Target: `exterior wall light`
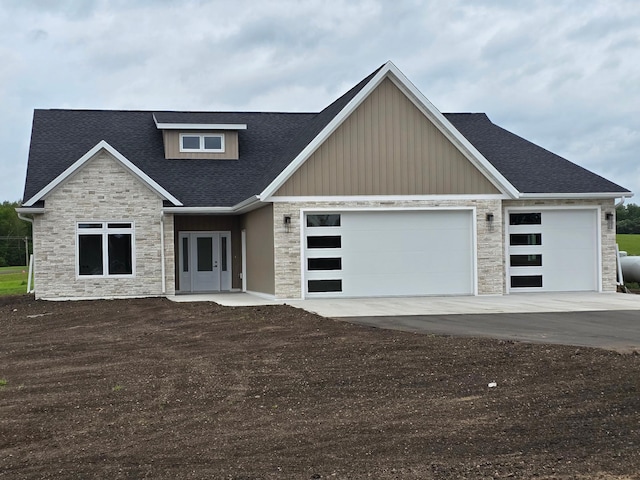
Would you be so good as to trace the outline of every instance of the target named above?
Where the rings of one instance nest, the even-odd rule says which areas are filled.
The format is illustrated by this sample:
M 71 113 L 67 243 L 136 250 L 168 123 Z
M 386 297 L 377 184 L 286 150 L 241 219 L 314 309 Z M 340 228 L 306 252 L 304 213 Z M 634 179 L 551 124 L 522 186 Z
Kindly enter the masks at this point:
M 607 222 L 607 227 L 610 231 L 611 230 L 614 228 L 614 215 L 612 212 L 608 212 L 605 214 L 605 218 Z
M 494 214 L 492 213 L 487 213 L 485 218 L 488 226 L 488 231 L 491 232 L 493 231 Z
M 283 223 L 284 223 L 285 228 L 285 232 L 288 233 L 290 232 L 291 224 L 291 216 L 289 215 L 284 215 Z

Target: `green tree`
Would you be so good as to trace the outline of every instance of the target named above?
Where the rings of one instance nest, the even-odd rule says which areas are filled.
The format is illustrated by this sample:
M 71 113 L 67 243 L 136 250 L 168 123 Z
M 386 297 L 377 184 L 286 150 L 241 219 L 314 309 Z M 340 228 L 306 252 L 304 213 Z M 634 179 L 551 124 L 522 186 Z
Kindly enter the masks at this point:
M 616 211 L 617 223 L 617 234 L 640 234 L 640 206 L 633 204 L 625 205 L 617 207 Z
M 24 265 L 25 261 L 25 248 L 24 237 L 29 238 L 29 251 L 32 252 L 31 241 L 32 232 L 30 223 L 19 219 L 15 208 L 19 206 L 21 202 L 12 202 L 4 201 L 0 206 L 0 266 Z

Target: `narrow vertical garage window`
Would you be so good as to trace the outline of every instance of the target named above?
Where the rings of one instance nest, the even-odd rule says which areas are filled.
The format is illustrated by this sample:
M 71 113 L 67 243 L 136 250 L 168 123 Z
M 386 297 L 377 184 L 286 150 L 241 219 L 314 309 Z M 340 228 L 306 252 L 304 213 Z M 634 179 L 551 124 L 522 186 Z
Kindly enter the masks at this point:
M 105 222 L 87 222 L 77 224 L 77 271 L 79 276 L 101 276 L 105 277 L 114 276 L 134 276 L 134 235 L 133 224 L 128 222 L 113 223 Z

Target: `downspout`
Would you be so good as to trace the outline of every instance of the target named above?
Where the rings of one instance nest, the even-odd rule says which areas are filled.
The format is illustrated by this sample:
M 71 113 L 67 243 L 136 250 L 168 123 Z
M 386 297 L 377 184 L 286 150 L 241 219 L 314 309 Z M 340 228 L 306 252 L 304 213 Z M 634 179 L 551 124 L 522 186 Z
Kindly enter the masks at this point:
M 28 275 L 27 290 L 28 294 L 33 293 L 31 282 L 33 272 L 34 254 L 31 254 L 29 263 L 28 268 Z M 18 218 L 21 220 L 26 221 L 32 224 L 32 236 L 33 234 L 33 230 L 34 220 L 31 218 L 23 216 L 21 213 L 17 213 Z
M 162 288 L 162 295 L 166 295 L 166 290 L 165 267 L 165 253 L 164 230 L 164 212 L 161 212 L 161 221 L 160 225 L 161 241 L 161 266 Z
M 616 259 L 618 286 L 621 286 L 624 293 L 629 293 L 629 290 L 625 287 L 623 274 L 621 265 L 620 254 L 619 246 L 616 239 L 615 247 L 616 255 Z M 617 216 L 617 208 L 623 205 L 625 201 L 625 197 L 621 197 L 619 202 L 615 203 L 614 210 Z
M 34 222 L 33 219 L 28 217 L 23 216 L 21 213 L 17 213 L 19 219 L 26 221 L 32 224 L 33 226 Z

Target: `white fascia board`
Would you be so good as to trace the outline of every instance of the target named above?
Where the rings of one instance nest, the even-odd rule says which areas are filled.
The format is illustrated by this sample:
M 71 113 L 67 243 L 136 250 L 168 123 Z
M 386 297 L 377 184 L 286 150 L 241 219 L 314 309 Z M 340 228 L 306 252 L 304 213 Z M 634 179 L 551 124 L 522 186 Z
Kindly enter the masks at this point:
M 233 207 L 163 207 L 162 211 L 163 213 L 180 214 L 198 214 L 202 215 L 209 214 L 231 214 L 236 213 Z
M 358 93 L 298 155 L 263 191 L 258 197 L 263 201 L 272 196 L 291 176 L 343 122 L 385 78 L 389 70 L 389 66 L 392 62 L 387 62 L 373 78 Z
M 347 202 L 370 201 L 374 202 L 397 201 L 463 201 L 486 200 L 509 200 L 513 198 L 505 194 L 494 194 L 462 195 L 458 194 L 446 195 L 374 195 L 368 196 L 364 195 L 330 196 L 274 196 L 270 197 L 265 201 L 276 203 L 318 202 Z
M 106 151 L 118 161 L 131 173 L 162 198 L 169 201 L 177 206 L 181 206 L 182 203 L 161 186 L 105 141 L 102 140 L 42 189 L 26 202 L 22 205 L 28 207 L 43 199 L 45 196 L 79 170 L 102 149 Z
M 369 95 L 385 78 L 389 77 L 408 97 L 436 126 L 448 139 L 454 143 L 476 167 L 480 169 L 498 190 L 512 198 L 519 198 L 519 192 L 436 108 L 407 78 L 392 62 L 388 61 L 381 69 L 343 109 L 276 178 L 259 196 L 262 201 L 272 196 L 315 151 Z
M 153 114 L 154 121 L 158 129 L 169 130 L 247 130 L 247 124 L 205 124 L 183 123 L 159 123 Z
M 474 166 L 484 173 L 494 186 L 503 193 L 507 194 L 512 198 L 518 198 L 521 194 L 452 124 L 446 118 L 415 86 L 393 63 L 389 62 L 389 72 L 393 75 L 389 77 L 399 89 L 400 88 L 414 104 L 418 109 L 422 111 L 451 142 L 458 147 L 461 151 Z
M 201 215 L 214 214 L 235 214 L 244 213 L 260 207 L 264 202 L 260 201 L 257 196 L 253 196 L 233 206 L 229 207 L 164 207 L 162 210 L 163 213 L 179 214 L 197 214 Z
M 589 193 L 523 193 L 518 197 L 521 199 L 605 199 L 626 198 L 630 198 L 635 195 L 631 192 L 591 192 Z

